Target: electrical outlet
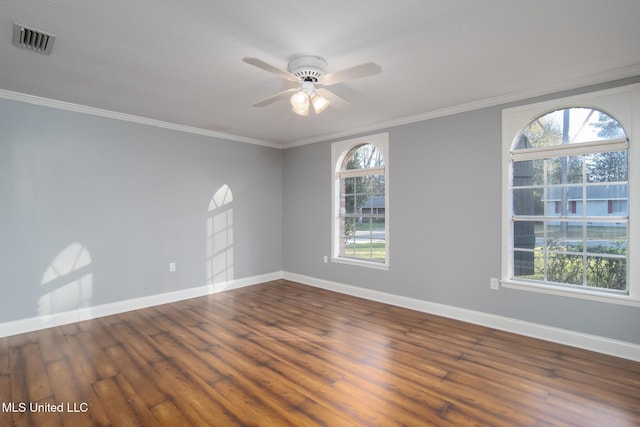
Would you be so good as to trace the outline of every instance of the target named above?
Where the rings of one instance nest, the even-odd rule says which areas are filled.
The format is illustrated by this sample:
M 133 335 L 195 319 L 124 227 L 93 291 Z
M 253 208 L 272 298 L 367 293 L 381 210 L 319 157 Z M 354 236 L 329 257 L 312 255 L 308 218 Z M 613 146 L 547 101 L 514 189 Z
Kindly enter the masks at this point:
M 171 262 L 170 264 L 169 262 L 169 272 L 175 272 L 176 270 L 176 264 L 175 262 Z
M 323 258 L 323 261 L 325 264 L 328 263 L 328 256 L 325 255 Z
M 495 278 L 491 278 L 490 281 L 490 288 L 493 290 L 499 290 L 499 279 Z

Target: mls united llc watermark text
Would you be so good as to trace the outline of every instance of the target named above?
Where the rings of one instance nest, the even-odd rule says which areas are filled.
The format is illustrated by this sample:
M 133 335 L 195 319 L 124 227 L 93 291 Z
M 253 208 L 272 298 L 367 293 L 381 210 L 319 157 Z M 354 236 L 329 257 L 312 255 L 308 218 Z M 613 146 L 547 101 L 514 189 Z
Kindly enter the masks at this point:
M 58 403 L 34 402 L 2 402 L 1 409 L 3 413 L 84 413 L 89 411 L 89 405 L 85 402 L 68 402 Z

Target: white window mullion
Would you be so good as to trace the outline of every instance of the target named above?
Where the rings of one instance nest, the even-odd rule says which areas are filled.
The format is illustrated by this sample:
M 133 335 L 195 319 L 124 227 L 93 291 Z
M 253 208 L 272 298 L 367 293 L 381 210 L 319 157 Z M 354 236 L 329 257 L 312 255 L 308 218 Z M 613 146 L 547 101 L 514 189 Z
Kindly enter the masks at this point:
M 564 157 L 568 157 L 577 155 L 581 155 L 601 153 L 623 151 L 628 148 L 628 142 L 626 138 L 615 139 L 589 142 L 585 143 L 578 143 L 563 145 L 555 145 L 546 147 L 522 149 L 512 152 L 513 161 L 523 161 Z

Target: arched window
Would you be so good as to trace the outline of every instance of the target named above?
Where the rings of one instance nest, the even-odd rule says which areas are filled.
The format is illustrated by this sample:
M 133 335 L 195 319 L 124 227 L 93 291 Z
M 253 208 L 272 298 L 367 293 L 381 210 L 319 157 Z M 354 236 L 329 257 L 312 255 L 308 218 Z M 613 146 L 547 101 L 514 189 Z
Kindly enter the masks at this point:
M 332 147 L 334 179 L 333 190 L 334 194 L 333 239 L 333 260 L 348 262 L 352 261 L 371 266 L 388 266 L 388 175 L 387 134 L 335 143 Z
M 640 184 L 640 175 L 635 167 L 640 161 L 640 152 L 633 136 L 639 134 L 637 101 L 640 95 L 640 85 L 637 84 L 506 109 L 502 112 L 503 144 L 503 175 L 502 284 L 506 287 L 632 305 L 640 303 L 640 287 L 637 283 L 640 266 L 639 248 L 640 202 L 630 190 Z
M 557 284 L 581 286 L 627 292 L 627 243 L 629 239 L 628 214 L 629 191 L 628 174 L 628 142 L 623 128 L 613 117 L 597 109 L 576 107 L 559 109 L 538 117 L 523 130 L 511 152 L 512 180 L 513 278 Z

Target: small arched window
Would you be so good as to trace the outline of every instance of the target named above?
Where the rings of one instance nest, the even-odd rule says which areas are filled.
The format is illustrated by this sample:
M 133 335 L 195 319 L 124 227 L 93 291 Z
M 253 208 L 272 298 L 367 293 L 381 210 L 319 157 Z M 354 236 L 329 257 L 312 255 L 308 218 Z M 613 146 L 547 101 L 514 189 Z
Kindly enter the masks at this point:
M 614 117 L 598 109 L 587 107 L 573 107 L 554 110 L 536 118 L 525 127 L 513 143 L 510 151 L 511 279 L 530 281 L 546 284 L 580 287 L 626 293 L 628 289 L 627 258 L 629 237 L 629 215 L 628 140 L 624 129 Z
M 388 265 L 388 220 L 387 191 L 388 186 L 387 167 L 387 134 L 337 143 L 332 146 L 335 177 L 334 183 L 333 260 L 362 262 L 384 266 Z

